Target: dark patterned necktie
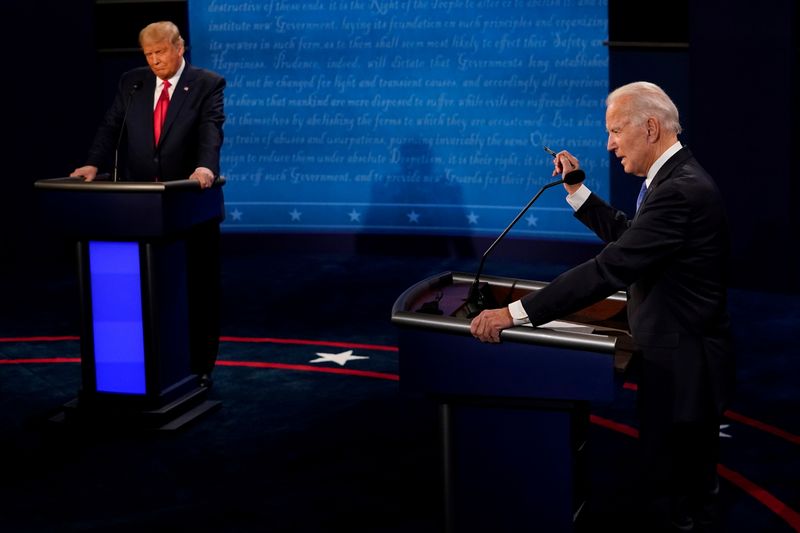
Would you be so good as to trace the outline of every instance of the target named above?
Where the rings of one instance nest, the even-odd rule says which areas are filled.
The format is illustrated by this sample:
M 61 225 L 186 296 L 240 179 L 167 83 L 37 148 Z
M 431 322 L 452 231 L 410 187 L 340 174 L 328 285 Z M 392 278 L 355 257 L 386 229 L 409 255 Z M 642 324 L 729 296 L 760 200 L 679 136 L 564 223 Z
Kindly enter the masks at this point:
M 636 209 L 637 213 L 645 196 L 647 189 L 647 184 L 646 179 L 642 184 L 636 203 Z

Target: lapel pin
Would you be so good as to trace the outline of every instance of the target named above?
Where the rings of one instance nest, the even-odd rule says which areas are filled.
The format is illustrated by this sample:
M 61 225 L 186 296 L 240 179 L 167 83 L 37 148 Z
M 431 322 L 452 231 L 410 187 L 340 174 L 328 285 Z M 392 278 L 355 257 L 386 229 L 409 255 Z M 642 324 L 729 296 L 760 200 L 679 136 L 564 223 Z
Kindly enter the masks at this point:
M 184 86 L 183 90 L 186 92 L 188 92 L 189 88 L 188 86 Z

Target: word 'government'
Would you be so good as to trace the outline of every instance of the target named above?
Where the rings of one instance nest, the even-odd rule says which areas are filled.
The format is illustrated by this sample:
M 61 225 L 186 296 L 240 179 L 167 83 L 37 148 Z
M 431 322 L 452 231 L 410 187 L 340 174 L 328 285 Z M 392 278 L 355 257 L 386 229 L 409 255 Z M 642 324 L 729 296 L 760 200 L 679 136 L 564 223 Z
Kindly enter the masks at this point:
M 521 206 L 532 190 L 552 179 L 552 158 L 541 147 L 572 151 L 580 160 L 592 183 L 601 195 L 607 186 L 608 158 L 605 148 L 604 103 L 608 93 L 607 0 L 205 0 L 197 1 L 193 36 L 193 61 L 225 75 L 225 137 L 222 160 L 223 170 L 231 184 L 225 199 L 245 203 L 263 196 L 266 204 L 297 197 L 309 204 L 352 200 L 379 205 L 442 205 L 456 198 L 465 205 Z

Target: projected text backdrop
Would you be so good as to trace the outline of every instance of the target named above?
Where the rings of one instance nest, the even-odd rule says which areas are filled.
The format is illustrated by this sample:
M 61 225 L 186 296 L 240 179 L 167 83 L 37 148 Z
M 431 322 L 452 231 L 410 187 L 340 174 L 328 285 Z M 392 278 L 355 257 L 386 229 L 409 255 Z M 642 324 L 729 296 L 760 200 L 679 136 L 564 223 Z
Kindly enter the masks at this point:
M 607 92 L 607 19 L 605 1 L 551 0 L 342 0 L 294 1 L 190 0 L 190 51 L 194 64 L 221 72 L 228 80 L 222 171 L 226 177 L 227 231 L 361 231 L 406 233 L 497 234 L 544 183 L 551 181 L 552 159 L 542 148 L 567 149 L 579 157 L 589 177 L 587 184 L 601 195 L 608 192 L 608 161 L 605 149 L 603 102 Z M 513 234 L 583 239 L 591 236 L 571 215 L 561 189 L 544 194 Z

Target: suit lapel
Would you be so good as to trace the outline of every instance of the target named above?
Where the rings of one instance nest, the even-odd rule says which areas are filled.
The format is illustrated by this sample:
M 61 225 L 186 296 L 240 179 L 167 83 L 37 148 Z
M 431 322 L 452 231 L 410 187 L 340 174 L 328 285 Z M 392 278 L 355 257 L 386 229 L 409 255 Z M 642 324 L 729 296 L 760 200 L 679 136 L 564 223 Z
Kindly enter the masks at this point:
M 176 85 L 172 94 L 161 136 L 159 146 L 163 145 L 164 141 L 169 134 L 172 125 L 176 120 L 180 113 L 181 109 L 187 100 L 190 92 L 192 83 L 195 78 L 192 67 L 187 62 L 183 72 Z
M 665 163 L 659 170 L 646 192 L 639 209 L 634 216 L 634 221 L 655 189 L 669 177 L 676 168 L 692 157 L 690 150 L 684 146 L 669 159 Z
M 692 154 L 688 147 L 684 146 L 669 159 L 665 163 L 658 172 L 654 178 L 650 188 L 656 187 L 671 175 L 674 169 L 679 166 L 692 157 Z
M 130 124 L 129 129 L 133 132 L 144 132 L 140 135 L 132 135 L 131 139 L 146 139 L 151 148 L 154 144 L 153 105 L 154 102 L 153 97 L 155 91 L 156 77 L 152 74 L 144 77 L 142 88 L 135 93 L 136 105 L 135 111 L 131 108 L 127 118 Z

